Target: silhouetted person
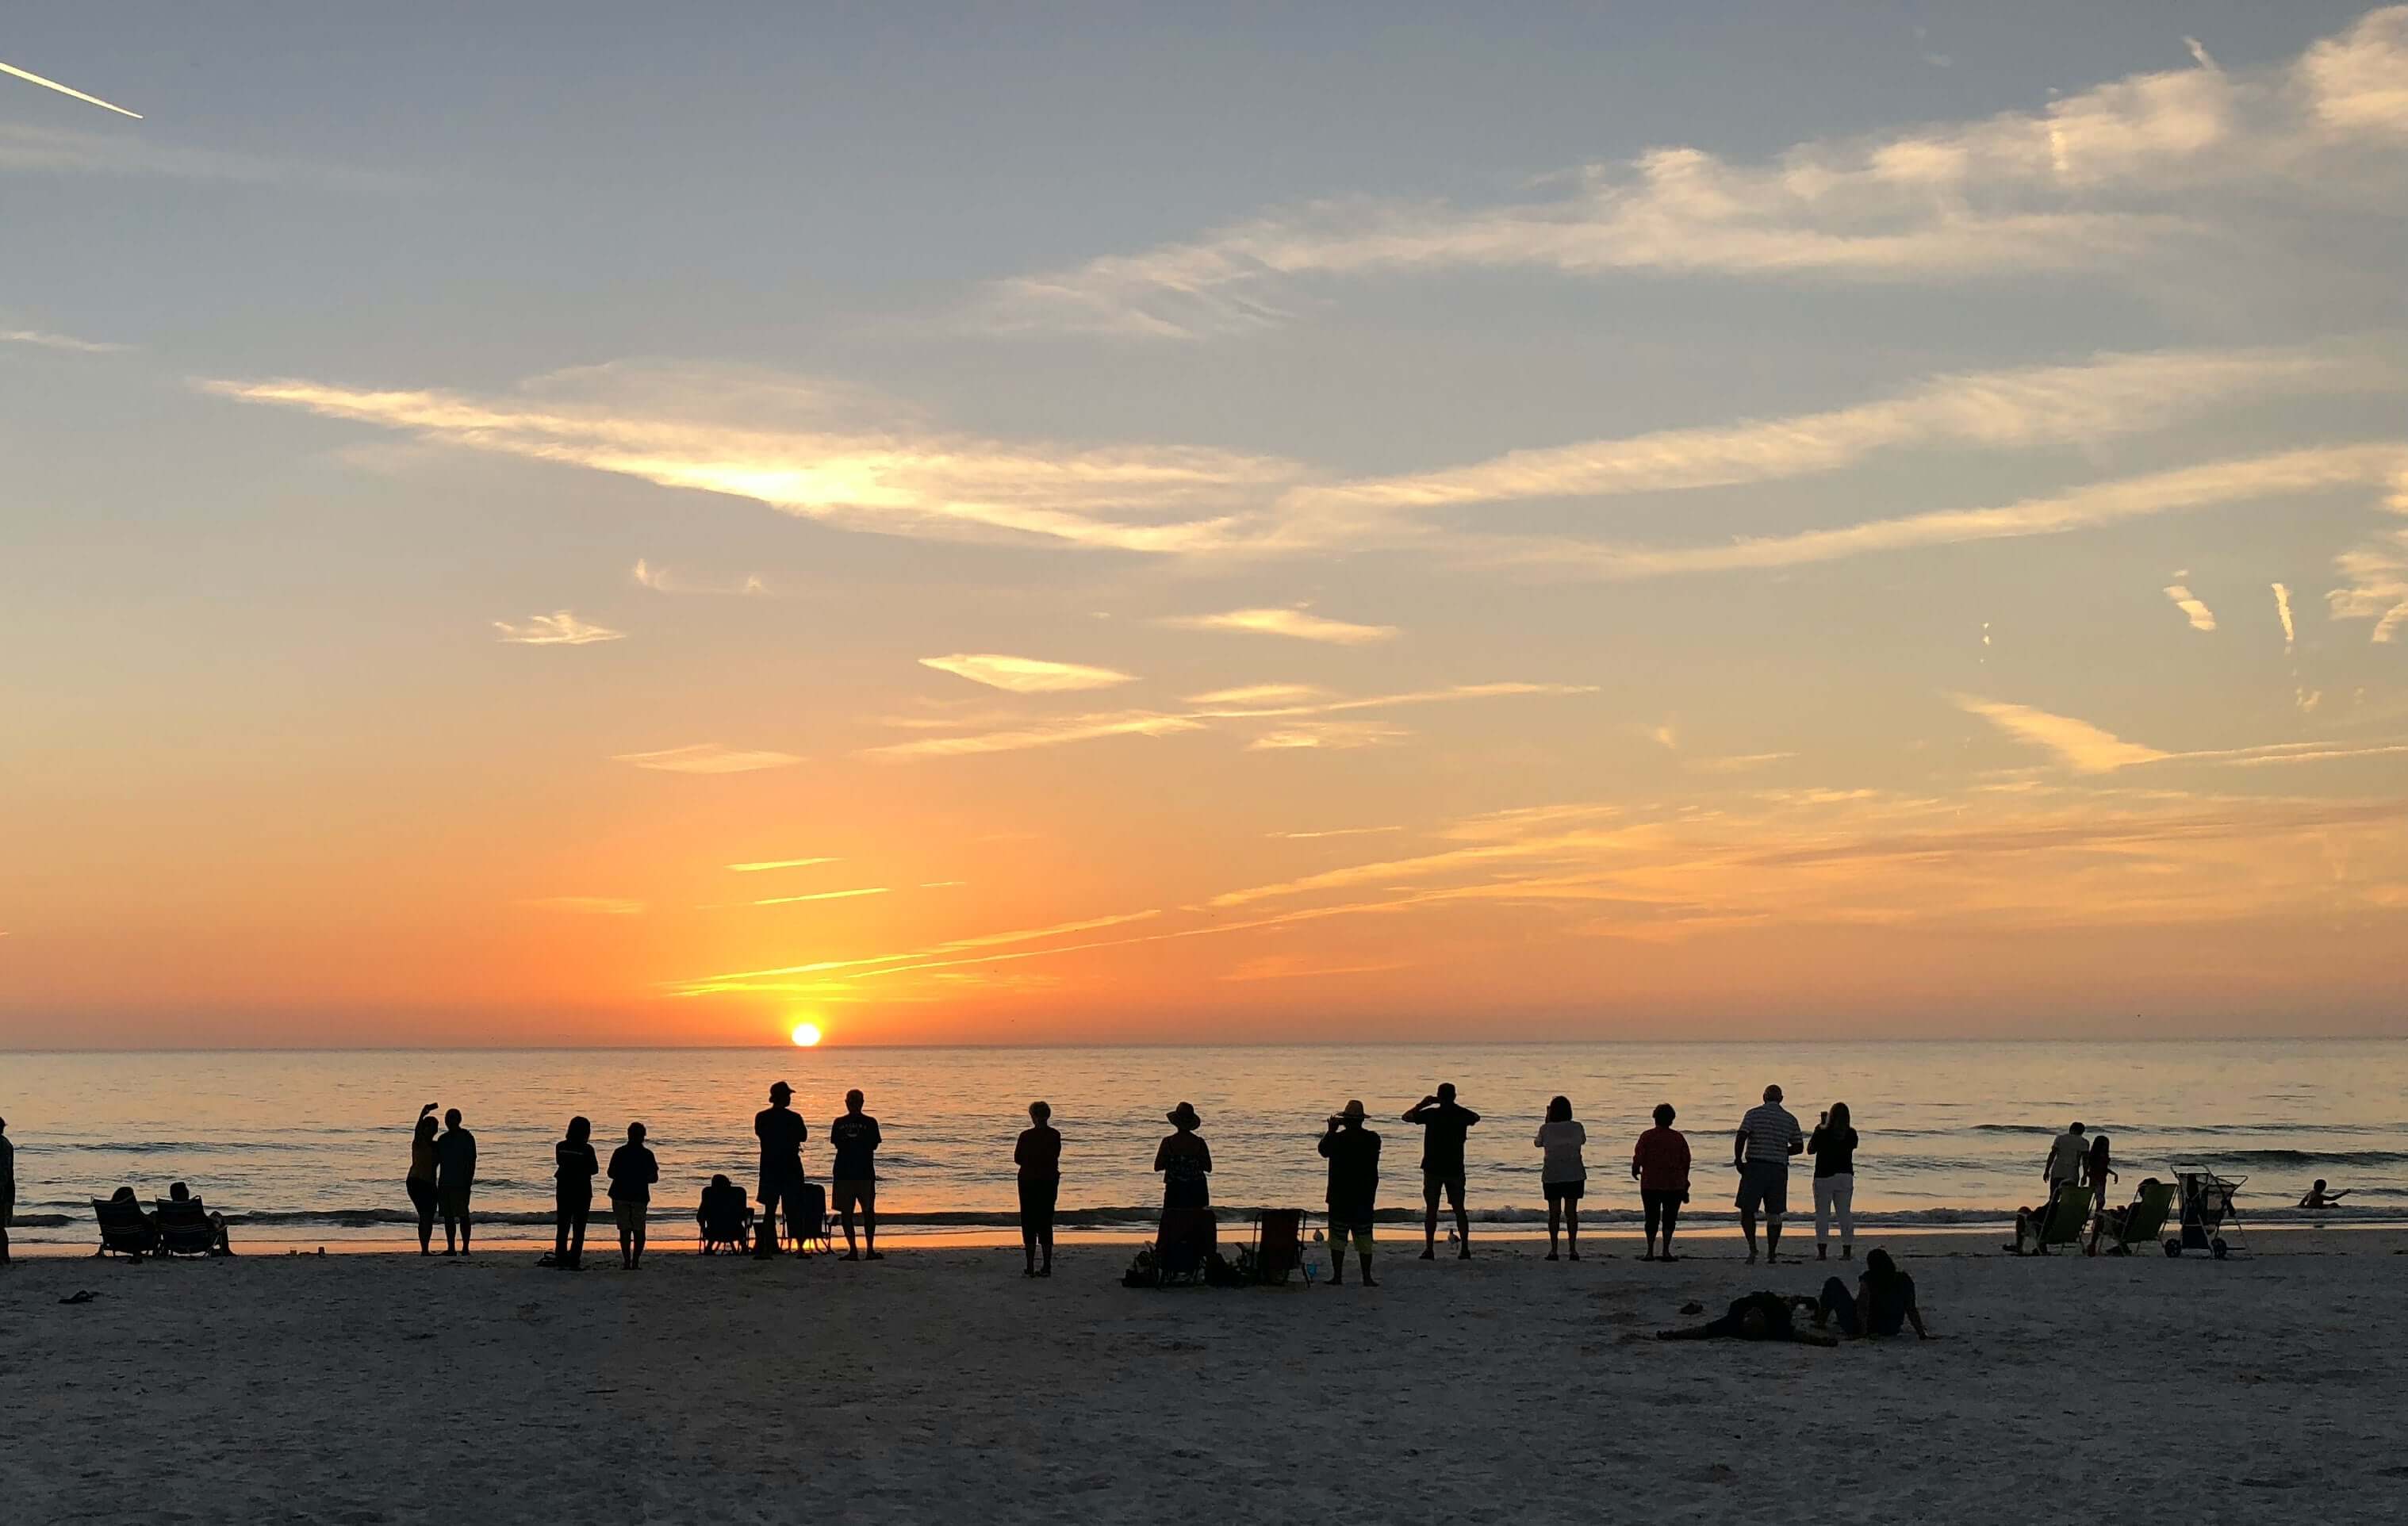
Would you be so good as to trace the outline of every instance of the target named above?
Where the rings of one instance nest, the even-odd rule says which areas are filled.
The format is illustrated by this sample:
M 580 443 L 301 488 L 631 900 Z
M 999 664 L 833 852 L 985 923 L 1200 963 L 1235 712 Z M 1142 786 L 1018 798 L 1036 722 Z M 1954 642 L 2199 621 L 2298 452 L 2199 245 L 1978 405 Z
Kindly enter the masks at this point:
M 2084 1124 L 2078 1121 L 2071 1124 L 2067 1131 L 2054 1138 L 2043 1167 L 2043 1175 L 2049 1186 L 2049 1203 L 2053 1204 L 2057 1192 L 2063 1184 L 2083 1181 L 2086 1169 L 2088 1144 Z
M 1826 1236 L 1835 1212 L 1840 1227 L 1842 1260 L 1852 1260 L 1853 1224 L 1853 1153 L 1859 1144 L 1847 1103 L 1836 1102 L 1821 1116 L 1806 1147 L 1814 1159 L 1813 1182 L 1815 1210 L 1815 1234 L 1817 1260 L 1826 1260 Z
M 1817 1331 L 1800 1331 L 1796 1328 L 1790 1300 L 1768 1291 L 1758 1291 L 1732 1301 L 1726 1315 L 1702 1326 L 1656 1332 L 1656 1340 L 1678 1341 L 1731 1338 L 1753 1341 L 1790 1341 L 1825 1346 L 1836 1346 L 1836 1338 Z
M 615 1150 L 608 1167 L 609 1193 L 618 1231 L 624 1269 L 638 1269 L 645 1244 L 651 1186 L 659 1180 L 656 1157 L 645 1144 L 646 1127 L 639 1121 L 627 1125 L 626 1144 Z
M 712 1238 L 716 1230 L 723 1230 L 739 1245 L 749 1243 L 752 1213 L 751 1200 L 724 1173 L 715 1173 L 701 1193 L 696 1211 L 697 1225 L 706 1242 Z
M 1586 1139 L 1584 1126 L 1573 1118 L 1570 1099 L 1559 1095 L 1552 1100 L 1534 1138 L 1534 1146 L 1544 1152 L 1542 1159 L 1542 1188 L 1547 1202 L 1550 1247 L 1545 1260 L 1556 1260 L 1559 1220 L 1568 1232 L 1570 1260 L 1578 1261 L 1578 1205 L 1584 1190 L 1585 1169 L 1582 1152 Z
M 856 1247 L 854 1222 L 856 1204 L 861 1212 L 867 1260 L 883 1259 L 875 1247 L 875 1154 L 882 1139 L 877 1120 L 862 1111 L 865 1099 L 860 1089 L 851 1089 L 845 1096 L 846 1113 L 832 1122 L 827 1135 L 835 1155 L 831 1170 L 834 1204 L 840 1216 L 849 1247 L 843 1260 L 863 1259 Z
M 472 1228 L 469 1217 L 469 1207 L 476 1175 L 477 1149 L 474 1135 L 463 1127 L 461 1111 L 455 1107 L 445 1112 L 445 1131 L 437 1141 L 438 1173 L 438 1205 L 447 1240 L 446 1256 L 469 1254 Z
M 555 1144 L 555 1244 L 552 1253 L 538 1263 L 565 1270 L 581 1270 L 581 1253 L 592 1209 L 593 1179 L 601 1168 L 590 1140 L 591 1123 L 583 1115 L 570 1118 L 564 1138 Z
M 6 1136 L 6 1119 L 0 1117 L 0 1264 L 7 1264 L 11 1260 L 7 1231 L 17 1195 L 14 1145 Z
M 2353 1189 L 2328 1190 L 2326 1179 L 2316 1179 L 2297 1206 L 2303 1210 L 2319 1211 L 2335 1205 Z
M 1032 1125 L 1018 1136 L 1013 1158 L 1017 1170 L 1022 1236 L 1025 1260 L 1025 1276 L 1050 1276 L 1054 1249 L 1054 1220 L 1060 1182 L 1061 1135 L 1050 1125 L 1051 1108 L 1045 1101 L 1035 1101 L 1026 1109 Z
M 1842 1333 L 1849 1336 L 1882 1337 L 1896 1335 L 1910 1322 L 1919 1339 L 1931 1339 L 1919 1313 L 1913 1278 L 1899 1270 L 1886 1251 L 1877 1248 L 1870 1252 L 1856 1293 L 1852 1294 L 1839 1277 L 1826 1278 L 1813 1323 L 1818 1331 L 1829 1320 L 1835 1320 Z
M 1210 1208 L 1209 1175 L 1212 1169 L 1209 1146 L 1197 1132 L 1201 1120 L 1191 1103 L 1183 1101 L 1166 1116 L 1175 1130 L 1160 1142 L 1153 1169 L 1164 1176 L 1163 1208 L 1166 1213 Z
M 226 1222 L 222 1214 L 208 1210 L 204 1202 L 191 1192 L 187 1183 L 179 1181 L 170 1184 L 169 1200 L 180 1203 L 188 1202 L 203 1213 L 213 1234 L 208 1252 L 213 1256 L 232 1256 Z
M 1741 1178 L 1736 1202 L 1751 1264 L 1756 1261 L 1756 1227 L 1759 1211 L 1766 1220 L 1766 1260 L 1774 1264 L 1785 1209 L 1789 1157 L 1804 1152 L 1805 1137 L 1796 1118 L 1782 1106 L 1783 1093 L 1778 1085 L 1766 1087 L 1761 1105 L 1747 1111 L 1735 1135 L 1733 1164 Z
M 754 1129 L 761 1146 L 758 1197 L 763 1226 L 771 1231 L 773 1244 L 778 1213 L 783 1205 L 787 1235 L 795 1240 L 798 1255 L 817 1225 L 807 1225 L 796 1216 L 804 1212 L 805 1173 L 800 1156 L 801 1144 L 808 1139 L 808 1124 L 789 1107 L 793 1088 L 781 1080 L 769 1088 L 770 1106 L 756 1114 Z
M 2110 1136 L 2102 1132 L 2093 1138 L 2085 1159 L 2085 1173 L 2091 1188 L 2093 1216 L 2102 1214 L 2107 1210 L 2110 1181 L 2120 1182 L 2120 1174 L 2113 1170 Z
M 1366 1108 L 1359 1100 L 1349 1100 L 1340 1113 L 1328 1118 L 1316 1150 L 1328 1161 L 1326 1202 L 1328 1208 L 1332 1286 L 1342 1286 L 1347 1239 L 1351 1236 L 1360 1265 L 1361 1283 L 1368 1288 L 1379 1286 L 1371 1274 L 1382 1136 L 1365 1128 Z
M 1464 1203 L 1466 1134 L 1480 1119 L 1479 1115 L 1455 1103 L 1455 1087 L 1442 1083 L 1433 1095 L 1427 1096 L 1402 1116 L 1404 1121 L 1424 1127 L 1423 1173 L 1426 1212 L 1426 1245 L 1420 1259 L 1433 1260 L 1440 1194 L 1443 1190 L 1454 1209 L 1457 1227 L 1460 1259 L 1470 1259 L 1468 1215 Z
M 1641 1185 L 1647 1250 L 1642 1260 L 1673 1260 L 1671 1244 L 1680 1206 L 1689 1199 L 1691 1155 L 1685 1137 L 1670 1127 L 1677 1114 L 1670 1103 L 1659 1103 L 1654 1111 L 1655 1127 L 1641 1135 L 1634 1148 L 1630 1175 Z M 1660 1225 L 1663 1250 L 1658 1256 L 1656 1237 Z
M 422 1256 L 431 1255 L 431 1236 L 437 1211 L 438 1187 L 436 1103 L 424 1103 L 414 1127 L 405 1187 L 417 1216 Z

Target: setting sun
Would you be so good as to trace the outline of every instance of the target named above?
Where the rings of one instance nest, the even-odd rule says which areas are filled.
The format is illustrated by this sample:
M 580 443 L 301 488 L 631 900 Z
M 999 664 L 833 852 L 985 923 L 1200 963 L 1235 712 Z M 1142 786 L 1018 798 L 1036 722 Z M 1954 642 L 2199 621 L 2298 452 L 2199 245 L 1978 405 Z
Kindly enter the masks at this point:
M 817 1046 L 824 1037 L 822 1029 L 815 1023 L 807 1021 L 796 1024 L 791 1031 L 791 1038 L 794 1044 L 804 1047 Z

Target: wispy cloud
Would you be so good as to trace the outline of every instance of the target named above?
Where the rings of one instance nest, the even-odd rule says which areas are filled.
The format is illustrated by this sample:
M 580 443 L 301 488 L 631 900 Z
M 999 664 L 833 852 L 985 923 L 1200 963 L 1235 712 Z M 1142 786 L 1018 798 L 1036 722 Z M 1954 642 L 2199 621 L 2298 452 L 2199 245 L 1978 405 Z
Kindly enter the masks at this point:
M 1410 730 L 1384 722 L 1309 722 L 1264 732 L 1247 743 L 1250 751 L 1318 750 L 1352 750 L 1391 744 L 1412 735 Z
M 0 72 L 50 90 L 99 108 L 137 121 L 142 119 L 140 114 L 5 62 L 0 62 Z
M 1323 696 L 1327 692 L 1314 685 L 1298 684 L 1261 684 L 1220 689 L 1186 698 L 1186 703 L 1209 706 L 1239 706 L 1283 705 L 1308 701 Z
M 1755 770 L 1794 758 L 1798 756 L 1795 752 L 1770 752 L 1766 753 L 1697 758 L 1690 760 L 1687 766 L 1698 770 L 1717 773 L 1735 773 Z
M 9 343 L 46 349 L 64 353 L 94 355 L 123 353 L 131 347 L 122 343 L 88 340 L 70 336 L 32 329 L 0 329 L 0 343 Z
M 1357 624 L 1318 616 L 1292 608 L 1254 608 L 1204 615 L 1167 617 L 1163 624 L 1188 628 L 1281 636 L 1330 644 L 1357 645 L 1389 641 L 1398 634 L 1398 626 Z
M 2286 652 L 2291 651 L 2295 642 L 2295 626 L 2291 605 L 2290 590 L 2284 583 L 2274 582 L 2270 585 L 2274 596 L 2277 614 L 2284 637 Z
M 1401 826 L 1389 825 L 1294 831 L 1273 831 L 1263 834 L 1268 838 L 1291 841 L 1303 841 L 1390 833 L 1403 830 Z
M 727 864 L 724 868 L 735 872 L 752 873 L 810 867 L 840 862 L 840 858 L 829 857 L 810 857 L 775 860 L 739 862 Z
M 2329 614 L 2335 620 L 2372 620 L 2372 642 L 2391 644 L 2408 626 L 2408 529 L 2391 531 L 2336 557 L 2336 570 L 2348 585 L 2327 593 Z
M 646 903 L 641 900 L 611 897 L 564 896 L 523 900 L 521 904 L 531 908 L 577 914 L 623 916 L 638 914 L 646 911 Z
M 1082 691 L 1113 686 L 1136 681 L 1133 675 L 1107 669 L 997 654 L 956 654 L 918 659 L 921 665 L 998 689 L 1024 694 Z
M 644 770 L 699 774 L 713 774 L 752 771 L 787 767 L 803 762 L 800 756 L 774 751 L 731 749 L 713 742 L 656 751 L 616 755 L 613 759 Z
M 525 625 L 498 621 L 493 623 L 502 641 L 520 644 L 552 645 L 580 645 L 624 639 L 624 632 L 586 622 L 566 609 L 548 614 L 533 615 Z
M 2214 632 L 2216 628 L 2216 621 L 2212 610 L 2185 584 L 2177 583 L 2164 587 L 2163 593 L 2186 617 L 2192 629 L 2203 632 Z
M 1864 138 L 1801 142 L 1766 163 L 1736 164 L 1696 148 L 1658 148 L 1626 165 L 1593 165 L 1555 179 L 1557 195 L 1490 207 L 1356 197 L 1268 213 L 1193 240 L 996 284 L 976 315 L 977 326 L 1001 333 L 1063 329 L 1137 338 L 1191 339 L 1246 333 L 1284 320 L 1309 280 L 1469 268 L 1548 270 L 1580 278 L 1624 270 L 1850 280 L 1929 281 L 2124 265 L 2158 247 L 2209 242 L 2244 198 L 2212 193 L 2248 187 L 2255 198 L 2344 194 L 2357 153 L 2397 146 L 2408 116 L 2401 59 L 2408 54 L 2408 7 L 2386 7 L 2313 47 L 2286 69 L 2236 75 L 2212 65 L 2131 76 L 2058 97 L 2042 108 Z
M 754 596 L 767 594 L 766 581 L 756 574 L 745 574 L 740 577 L 719 579 L 696 579 L 674 573 L 668 569 L 639 557 L 632 570 L 632 579 L 638 585 L 658 592 L 677 594 Z
M 796 895 L 760 899 L 751 902 L 755 906 L 772 906 L 853 899 L 888 894 L 889 887 L 857 887 Z
M 1218 978 L 1231 983 L 1280 979 L 1315 978 L 1382 972 L 1409 967 L 1403 960 L 1363 964 L 1330 964 L 1314 962 L 1309 957 L 1295 955 L 1267 955 L 1244 960 Z
M 1987 700 L 1962 694 L 1949 697 L 1960 708 L 2017 739 L 2052 752 L 2075 770 L 2087 773 L 2109 772 L 2130 766 L 2160 761 L 2170 756 L 2162 751 L 2121 740 L 2088 723 L 2024 706 Z

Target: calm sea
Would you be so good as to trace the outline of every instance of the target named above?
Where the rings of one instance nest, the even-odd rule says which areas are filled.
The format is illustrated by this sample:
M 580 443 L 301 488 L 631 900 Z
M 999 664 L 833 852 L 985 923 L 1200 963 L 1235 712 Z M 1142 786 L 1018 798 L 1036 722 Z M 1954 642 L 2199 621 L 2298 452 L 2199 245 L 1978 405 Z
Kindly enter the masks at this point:
M 1496 1223 L 1544 1219 L 1533 1131 L 1551 1095 L 1568 1094 L 1590 1133 L 1588 1220 L 1628 1221 L 1638 1205 L 1627 1173 L 1628 1148 L 1658 1101 L 1671 1101 L 1700 1161 L 1692 1219 L 1728 1218 L 1728 1134 L 1768 1082 L 1779 1082 L 1806 1127 L 1833 1101 L 1848 1101 L 1863 1141 L 1856 1160 L 1859 1216 L 1880 1225 L 1991 1224 L 2034 1198 L 2047 1140 L 2074 1118 L 2110 1134 L 2124 1189 L 2185 1159 L 2248 1177 L 2239 1203 L 2254 1221 L 2282 1222 L 2315 1176 L 2354 1192 L 2333 1222 L 2408 1222 L 2408 1041 L 2116 1044 L 1759 1044 L 1142 1048 L 71 1053 L 0 1054 L 0 1112 L 18 1148 L 20 1242 L 84 1243 L 92 1198 L 130 1183 L 147 1200 L 183 1178 L 254 1241 L 395 1241 L 411 1219 L 402 1185 L 411 1125 L 422 1101 L 460 1107 L 480 1141 L 479 1220 L 523 1236 L 548 1219 L 552 1147 L 572 1113 L 589 1116 L 605 1157 L 631 1118 L 645 1121 L 663 1169 L 654 1216 L 681 1223 L 711 1172 L 752 1184 L 751 1119 L 773 1080 L 789 1079 L 813 1132 L 805 1165 L 825 1177 L 824 1126 L 857 1086 L 882 1124 L 881 1219 L 905 1233 L 993 1234 L 1013 1223 L 1012 1144 L 1028 1099 L 1048 1099 L 1065 1137 L 1062 1223 L 1098 1231 L 1145 1227 L 1160 1196 L 1150 1163 L 1169 1106 L 1191 1100 L 1214 1154 L 1213 1199 L 1223 1208 L 1321 1204 L 1320 1121 L 1350 1098 L 1363 1099 L 1387 1140 L 1383 1207 L 1399 1218 L 1418 1208 L 1419 1130 L 1396 1116 L 1442 1080 L 1484 1118 L 1469 1142 L 1470 1195 L 1476 1216 Z

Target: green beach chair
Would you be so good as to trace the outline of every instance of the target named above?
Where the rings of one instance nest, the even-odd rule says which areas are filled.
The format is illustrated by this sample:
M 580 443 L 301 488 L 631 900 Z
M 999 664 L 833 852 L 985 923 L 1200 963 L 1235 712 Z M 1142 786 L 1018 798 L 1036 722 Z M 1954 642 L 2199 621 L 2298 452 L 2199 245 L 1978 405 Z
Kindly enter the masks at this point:
M 2153 1243 L 2163 1230 L 2173 1209 L 2174 1184 L 2152 1178 L 2141 1182 L 2132 1203 L 2127 1208 L 2103 1215 L 2091 1242 L 2091 1254 L 2100 1254 L 2103 1243 L 2106 1255 L 2129 1255 L 2134 1245 Z
M 2028 1246 L 2020 1230 L 2016 1243 L 2006 1247 L 2017 1255 L 2046 1255 L 2049 1246 L 2078 1245 L 2089 1216 L 2091 1198 L 2087 1182 L 2068 1181 L 2057 1184 L 2056 1192 L 2040 1219 L 2035 1243 Z

